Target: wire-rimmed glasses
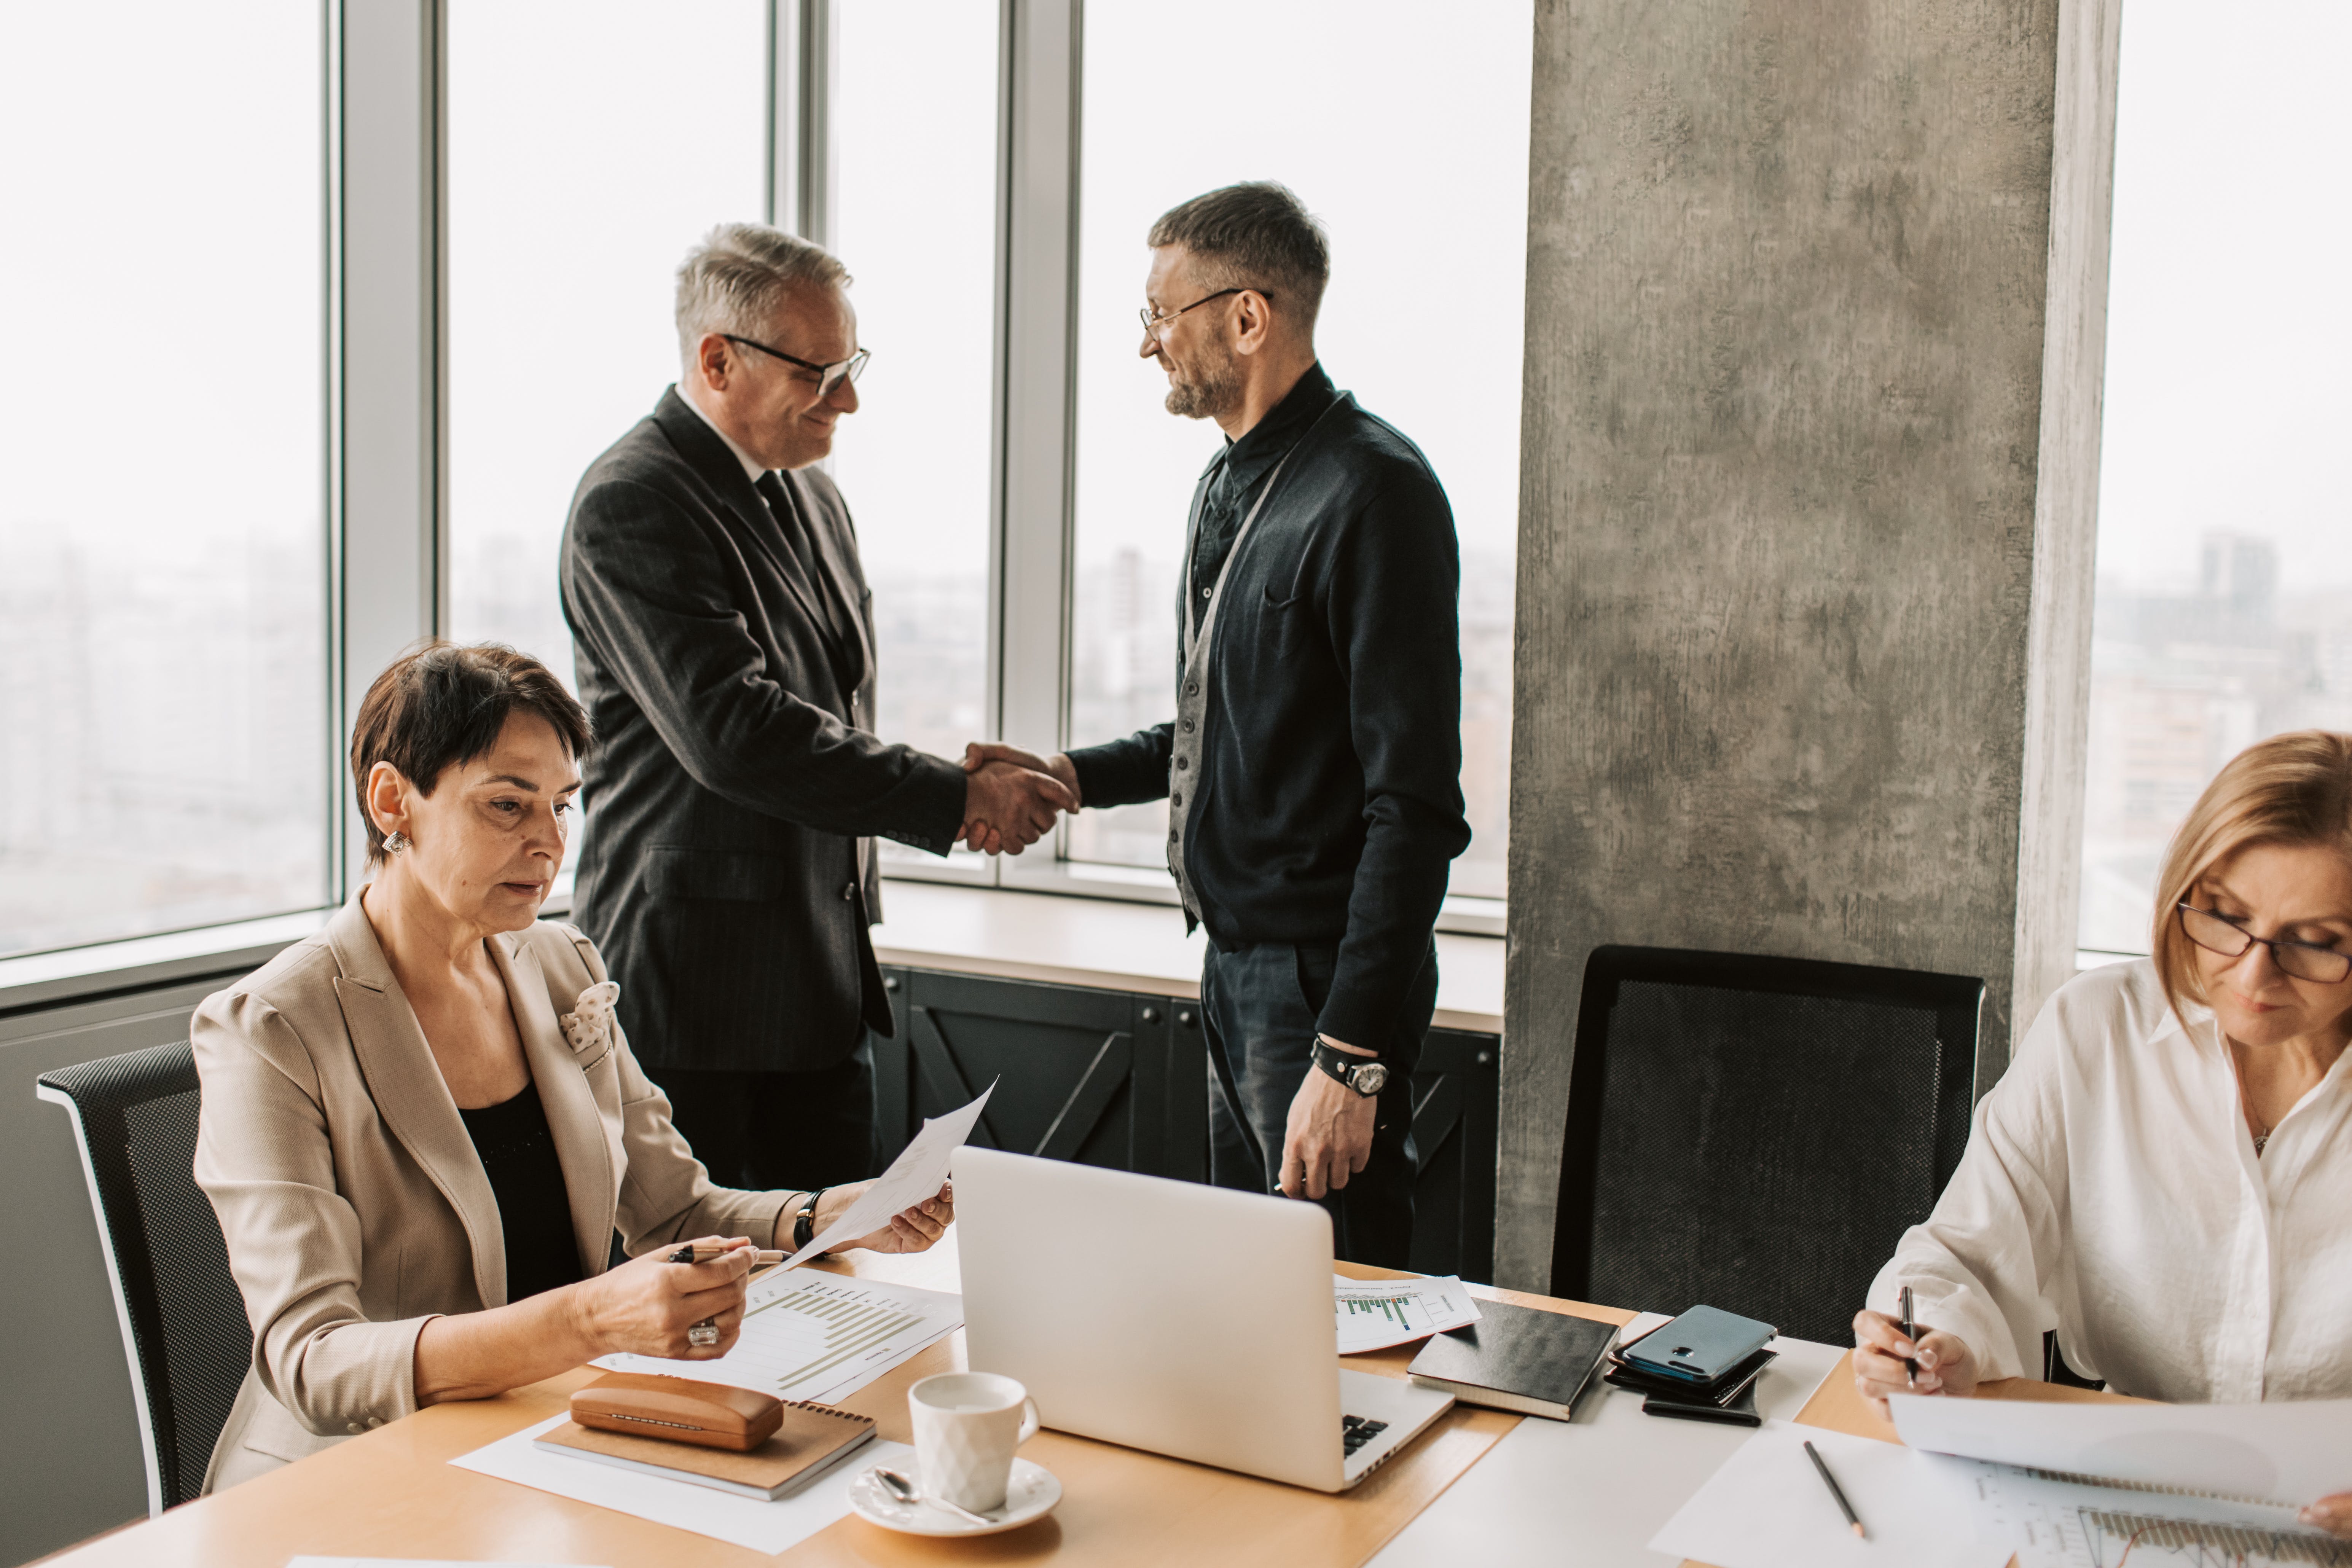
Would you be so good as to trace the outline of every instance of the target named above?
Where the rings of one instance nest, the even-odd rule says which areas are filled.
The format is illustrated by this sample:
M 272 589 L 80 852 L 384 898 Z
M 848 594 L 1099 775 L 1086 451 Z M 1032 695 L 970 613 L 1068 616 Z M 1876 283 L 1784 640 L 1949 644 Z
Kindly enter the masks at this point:
M 1139 308 L 1138 313 L 1147 338 L 1164 342 L 1165 330 L 1178 318 L 1189 311 L 1221 298 L 1245 291 L 1256 291 L 1270 301 L 1273 296 L 1263 289 L 1251 290 L 1249 286 L 1236 286 L 1213 292 L 1181 308 L 1155 316 L 1149 306 Z
M 2277 968 L 2290 976 L 2321 984 L 2338 984 L 2352 976 L 2352 952 L 2283 939 L 2259 939 L 2224 917 L 2211 911 L 2197 909 L 2184 901 L 2175 906 L 2183 932 L 2196 946 L 2227 958 L 2241 958 L 2255 945 L 2268 946 Z

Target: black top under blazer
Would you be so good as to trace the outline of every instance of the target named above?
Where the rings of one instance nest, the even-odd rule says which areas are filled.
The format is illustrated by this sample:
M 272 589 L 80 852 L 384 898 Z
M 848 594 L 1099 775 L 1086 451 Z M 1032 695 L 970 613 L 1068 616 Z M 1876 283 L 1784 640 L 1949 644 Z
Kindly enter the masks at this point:
M 881 916 L 876 857 L 860 855 L 860 836 L 883 836 L 944 855 L 962 822 L 967 779 L 959 764 L 876 737 L 873 616 L 848 511 L 832 480 L 814 468 L 781 476 L 822 561 L 806 574 L 768 506 L 722 438 L 671 387 L 654 411 L 589 467 L 573 499 L 560 558 L 562 608 L 574 640 L 577 685 L 597 738 L 585 762 L 574 915 L 619 981 L 621 1022 L 647 1068 L 804 1071 L 835 1065 L 856 1048 L 863 1026 L 890 1033 L 890 1015 L 866 928 Z

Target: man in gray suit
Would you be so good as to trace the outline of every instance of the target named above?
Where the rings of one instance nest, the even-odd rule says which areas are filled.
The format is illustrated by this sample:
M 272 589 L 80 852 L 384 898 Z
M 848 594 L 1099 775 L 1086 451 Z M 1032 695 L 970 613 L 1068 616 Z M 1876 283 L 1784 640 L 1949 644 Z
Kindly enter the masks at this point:
M 684 370 L 653 411 L 589 468 L 576 492 L 562 548 L 562 596 L 575 644 L 577 684 L 598 736 L 584 765 L 585 834 L 579 856 L 574 916 L 608 959 L 631 1044 L 717 1183 L 757 1188 L 824 1186 L 868 1176 L 875 1159 L 873 1068 L 862 1031 L 891 1032 L 891 1016 L 866 928 L 881 917 L 874 835 L 943 854 L 957 841 L 1018 853 L 1076 804 L 1056 780 L 1015 764 L 963 765 L 876 737 L 874 618 L 846 505 L 816 462 L 829 453 L 837 420 L 858 407 L 855 380 L 864 363 L 843 265 L 821 248 L 761 225 L 717 227 L 681 265 L 676 302 Z

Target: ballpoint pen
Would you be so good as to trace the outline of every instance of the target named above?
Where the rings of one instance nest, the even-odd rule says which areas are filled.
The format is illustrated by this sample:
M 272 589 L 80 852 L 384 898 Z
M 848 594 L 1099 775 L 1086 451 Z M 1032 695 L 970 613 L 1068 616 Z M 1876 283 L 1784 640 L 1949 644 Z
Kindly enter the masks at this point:
M 1900 1331 L 1916 1351 L 1916 1339 L 1913 1289 L 1906 1285 L 1900 1290 Z M 1917 1360 L 1914 1357 L 1904 1357 L 1904 1365 L 1910 1386 L 1916 1389 L 1916 1376 L 1919 1370 Z
M 1867 1542 L 1868 1537 L 1864 1525 L 1823 1459 L 1810 1440 L 1801 1446 L 1849 1523 L 1853 1535 Z

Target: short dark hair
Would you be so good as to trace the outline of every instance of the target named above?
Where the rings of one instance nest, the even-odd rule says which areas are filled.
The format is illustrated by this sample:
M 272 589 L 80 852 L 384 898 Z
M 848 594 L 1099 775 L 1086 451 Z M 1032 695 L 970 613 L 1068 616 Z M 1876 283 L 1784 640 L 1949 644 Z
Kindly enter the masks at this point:
M 367 778 L 376 762 L 386 762 L 429 796 L 445 769 L 469 762 L 493 747 L 509 717 L 520 712 L 542 719 L 555 730 L 576 762 L 591 747 L 592 731 L 588 714 L 555 676 L 539 660 L 499 643 L 459 645 L 437 637 L 411 647 L 375 679 L 360 705 L 352 737 L 350 760 L 355 793 L 366 829 L 371 864 L 383 860 L 384 837 L 367 806 Z
M 1233 184 L 1199 195 L 1169 210 L 1153 224 L 1147 240 L 1151 248 L 1180 246 L 1203 264 L 1199 280 L 1212 288 L 1255 288 L 1311 329 L 1330 273 L 1326 231 L 1292 190 L 1276 182 L 1261 181 Z

